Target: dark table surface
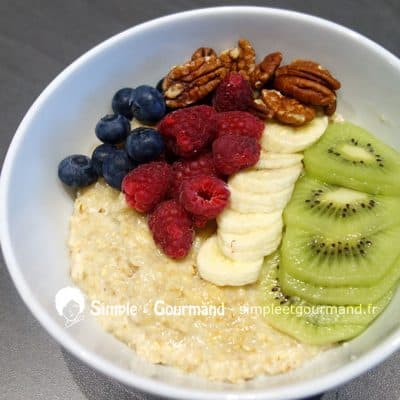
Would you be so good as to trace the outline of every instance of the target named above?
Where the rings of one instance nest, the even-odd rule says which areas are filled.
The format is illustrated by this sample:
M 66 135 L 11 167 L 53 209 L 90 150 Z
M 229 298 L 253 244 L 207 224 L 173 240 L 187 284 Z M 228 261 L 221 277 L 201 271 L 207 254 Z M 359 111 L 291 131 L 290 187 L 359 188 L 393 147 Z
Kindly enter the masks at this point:
M 150 0 L 143 1 L 119 0 L 0 0 L 0 106 L 1 112 L 0 135 L 0 167 L 18 124 L 30 105 L 47 84 L 73 60 L 92 47 L 112 35 L 141 22 L 167 14 L 189 9 L 220 5 L 245 4 L 293 9 L 329 19 L 352 28 L 379 43 L 398 56 L 400 55 L 400 0 L 338 0 L 334 1 L 318 0 L 244 1 Z M 0 398 L 13 400 L 40 399 L 103 400 L 148 399 L 142 394 L 128 393 L 123 387 L 96 372 L 63 350 L 45 331 L 32 316 L 20 299 L 11 281 L 1 255 L 0 258 Z M 381 365 L 346 385 L 324 395 L 322 400 L 362 400 L 367 399 L 400 400 L 400 353 L 397 353 Z

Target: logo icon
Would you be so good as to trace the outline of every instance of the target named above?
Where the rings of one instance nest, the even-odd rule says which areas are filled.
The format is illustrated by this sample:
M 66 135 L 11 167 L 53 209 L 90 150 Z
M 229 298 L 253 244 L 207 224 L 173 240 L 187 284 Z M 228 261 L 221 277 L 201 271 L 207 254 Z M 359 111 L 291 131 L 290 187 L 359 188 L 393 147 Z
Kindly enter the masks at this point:
M 84 319 L 83 313 L 85 306 L 85 298 L 82 292 L 78 288 L 72 287 L 64 287 L 57 292 L 55 296 L 55 306 L 57 311 L 59 315 L 63 317 L 65 321 L 65 327 L 68 328 L 74 325 L 80 321 Z

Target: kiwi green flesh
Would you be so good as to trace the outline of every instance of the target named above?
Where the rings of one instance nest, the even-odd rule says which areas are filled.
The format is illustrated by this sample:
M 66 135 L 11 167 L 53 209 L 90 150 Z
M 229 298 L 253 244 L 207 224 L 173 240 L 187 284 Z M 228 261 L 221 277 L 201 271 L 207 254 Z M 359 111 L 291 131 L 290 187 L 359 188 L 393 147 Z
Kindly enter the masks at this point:
M 346 232 L 342 234 L 332 231 L 326 225 L 326 232 L 322 232 L 313 228 L 305 229 L 290 225 L 286 229 L 281 248 L 281 262 L 282 268 L 295 278 L 311 284 L 330 287 L 345 286 L 369 286 L 373 285 L 385 276 L 392 266 L 397 256 L 397 249 L 393 247 L 400 242 L 400 225 L 373 233 L 359 231 L 354 225 L 354 231 Z
M 346 286 L 330 287 L 314 285 L 295 278 L 282 266 L 279 270 L 278 276 L 281 288 L 284 293 L 289 296 L 297 296 L 311 303 L 316 304 L 347 305 L 357 305 L 361 304 L 366 305 L 377 303 L 387 293 L 392 291 L 400 278 L 400 257 L 398 257 L 393 264 L 390 269 L 384 277 L 374 285 L 368 286 Z
M 400 202 L 399 198 L 371 194 L 325 183 L 312 178 L 307 174 L 297 181 L 291 200 L 284 210 L 284 220 L 286 225 L 288 224 L 307 228 L 311 226 L 324 233 L 327 229 L 347 232 L 355 228 L 364 232 L 374 232 L 396 224 L 400 224 Z
M 350 339 L 359 334 L 383 311 L 391 299 L 393 293 L 389 292 L 378 303 L 368 306 L 348 306 L 340 307 L 329 305 L 317 305 L 309 303 L 297 297 L 285 296 L 279 285 L 278 271 L 279 265 L 279 256 L 274 255 L 265 259 L 260 279 L 260 289 L 261 303 L 267 311 L 264 315 L 269 324 L 275 328 L 305 343 L 316 345 L 326 345 Z
M 366 130 L 348 122 L 330 123 L 322 138 L 316 144 L 305 151 L 304 156 L 305 169 L 311 175 L 325 182 L 373 194 L 400 195 L 400 181 L 398 177 L 400 173 L 400 156 L 398 152 L 378 140 Z

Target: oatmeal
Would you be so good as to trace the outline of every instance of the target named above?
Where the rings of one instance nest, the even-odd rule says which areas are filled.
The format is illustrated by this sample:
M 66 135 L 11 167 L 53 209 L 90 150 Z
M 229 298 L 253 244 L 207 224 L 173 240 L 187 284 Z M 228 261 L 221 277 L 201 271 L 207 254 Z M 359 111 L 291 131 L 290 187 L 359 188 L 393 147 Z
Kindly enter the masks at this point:
M 204 232 L 196 237 L 191 253 L 183 261 L 174 261 L 164 255 L 155 245 L 144 217 L 128 207 L 122 194 L 111 188 L 101 180 L 86 189 L 81 190 L 75 201 L 74 211 L 71 219 L 69 243 L 72 279 L 88 296 L 90 300 L 96 300 L 106 305 L 131 304 L 139 311 L 134 315 L 105 316 L 97 317 L 105 329 L 136 351 L 138 355 L 152 363 L 168 364 L 213 380 L 236 382 L 263 374 L 278 374 L 298 367 L 321 351 L 320 347 L 305 345 L 270 327 L 260 313 L 247 311 L 244 306 L 253 307 L 259 305 L 259 289 L 256 284 L 243 287 L 218 287 L 201 279 L 197 274 L 195 260 L 198 248 L 209 234 Z M 158 315 L 171 309 L 167 306 L 214 306 L 217 312 L 209 315 L 185 311 L 171 315 Z M 223 307 L 224 315 L 219 312 Z

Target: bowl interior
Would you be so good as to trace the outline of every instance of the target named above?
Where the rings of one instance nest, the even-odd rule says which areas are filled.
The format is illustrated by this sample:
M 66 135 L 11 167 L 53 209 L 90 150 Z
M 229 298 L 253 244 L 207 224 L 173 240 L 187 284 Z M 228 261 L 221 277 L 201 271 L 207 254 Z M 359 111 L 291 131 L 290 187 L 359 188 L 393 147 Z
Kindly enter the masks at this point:
M 287 62 L 295 58 L 304 58 L 318 61 L 329 68 L 340 80 L 343 88 L 339 93 L 339 111 L 344 117 L 369 129 L 385 142 L 400 149 L 397 89 L 400 79 L 399 61 L 382 49 L 351 31 L 326 22 L 299 14 L 276 10 L 244 7 L 240 8 L 224 8 L 185 13 L 160 19 L 131 29 L 97 47 L 77 61 L 52 83 L 34 105 L 20 127 L 4 166 L 2 181 L 2 239 L 4 253 L 12 275 L 25 301 L 45 327 L 67 348 L 96 367 L 129 384 L 160 393 L 166 388 L 163 383 L 174 386 L 169 395 L 191 398 L 207 398 L 205 393 L 186 391 L 191 389 L 216 392 L 210 398 L 219 398 L 232 391 L 262 398 L 295 398 L 325 389 L 371 366 L 379 357 L 372 350 L 384 345 L 387 353 L 399 345 L 400 313 L 391 312 L 400 306 L 400 296 L 396 297 L 387 311 L 365 334 L 348 344 L 332 350 L 295 372 L 277 377 L 266 377 L 235 386 L 206 382 L 165 367 L 153 366 L 141 361 L 126 347 L 100 329 L 89 315 L 80 323 L 68 329 L 54 307 L 54 296 L 58 290 L 71 284 L 66 243 L 69 217 L 73 206 L 71 197 L 57 179 L 57 165 L 62 158 L 71 153 L 90 153 L 95 143 L 94 126 L 99 118 L 110 111 L 110 99 L 118 88 L 146 83 L 155 85 L 171 66 L 189 58 L 194 49 L 208 45 L 219 51 L 232 46 L 240 36 L 252 40 L 259 57 L 276 50 L 282 51 Z M 150 382 L 145 378 L 155 378 L 159 385 Z M 308 381 L 319 377 L 312 385 Z

